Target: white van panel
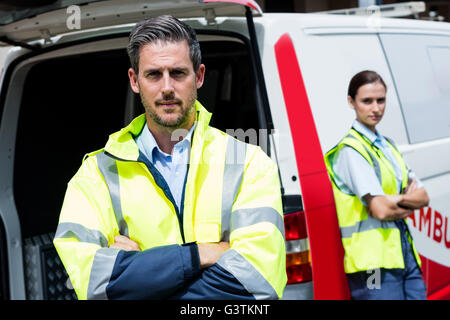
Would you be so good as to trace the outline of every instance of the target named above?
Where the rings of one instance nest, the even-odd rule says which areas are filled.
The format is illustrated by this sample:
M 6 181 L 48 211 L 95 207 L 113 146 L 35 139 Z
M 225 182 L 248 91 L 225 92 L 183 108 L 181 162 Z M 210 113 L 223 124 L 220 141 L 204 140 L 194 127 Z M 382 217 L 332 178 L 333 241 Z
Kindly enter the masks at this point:
M 430 198 L 430 202 L 428 207 L 424 208 L 425 212 L 416 210 L 414 214 L 415 225 L 412 219 L 407 219 L 408 223 L 418 251 L 423 256 L 447 267 L 450 267 L 450 172 L 450 138 L 446 138 L 419 144 L 400 146 L 402 152 L 406 161 L 423 183 L 426 190 Z M 424 214 L 430 210 L 430 221 L 426 221 Z
M 399 148 L 410 168 L 413 169 L 417 176 L 424 181 L 430 178 L 450 173 L 450 138 L 441 139 L 424 143 L 407 145 L 399 145 Z M 444 188 L 449 192 L 450 192 L 450 188 Z M 450 193 L 449 195 L 449 202 L 450 200 Z M 450 202 L 448 207 L 450 209 Z
M 443 188 L 443 186 L 450 186 L 450 173 L 424 180 L 424 185 L 430 196 L 430 200 L 429 207 L 414 212 L 414 220 L 408 218 L 407 221 L 418 252 L 425 257 L 434 261 L 442 265 L 450 268 L 450 201 L 450 194 L 448 188 Z
M 309 35 L 296 42 L 296 47 L 310 102 L 322 147 L 324 153 L 333 147 L 348 132 L 355 117 L 355 112 L 348 106 L 347 95 L 348 85 L 353 75 L 364 70 L 374 70 L 382 76 L 387 86 L 387 106 L 384 118 L 379 127 L 380 133 L 393 139 L 398 143 L 406 143 L 407 139 L 404 125 L 393 83 L 377 34 L 335 34 L 333 35 Z
M 381 34 L 380 38 L 385 49 L 395 82 L 405 119 L 409 137 L 411 143 L 423 142 L 441 138 L 450 137 L 450 36 L 402 34 Z

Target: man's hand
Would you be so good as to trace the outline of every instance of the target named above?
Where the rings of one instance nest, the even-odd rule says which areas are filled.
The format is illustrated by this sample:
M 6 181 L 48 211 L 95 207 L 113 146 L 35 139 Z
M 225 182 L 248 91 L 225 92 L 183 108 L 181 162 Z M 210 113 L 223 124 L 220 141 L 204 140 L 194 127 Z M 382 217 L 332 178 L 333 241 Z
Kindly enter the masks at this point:
M 229 242 L 220 242 L 218 243 L 203 243 L 197 244 L 200 258 L 200 264 L 202 269 L 209 267 L 216 263 L 224 252 L 230 248 Z
M 120 235 L 116 235 L 114 239 L 115 242 L 109 245 L 109 248 L 114 248 L 121 249 L 127 251 L 141 251 L 141 250 L 138 244 L 132 240 L 125 236 Z

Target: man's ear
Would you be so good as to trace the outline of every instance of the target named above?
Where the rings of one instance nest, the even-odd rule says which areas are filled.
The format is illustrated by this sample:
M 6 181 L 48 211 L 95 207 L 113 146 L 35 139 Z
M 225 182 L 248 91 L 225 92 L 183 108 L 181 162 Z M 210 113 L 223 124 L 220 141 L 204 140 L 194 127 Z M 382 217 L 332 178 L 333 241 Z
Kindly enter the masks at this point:
M 129 68 L 128 73 L 130 83 L 131 89 L 132 87 L 133 92 L 138 93 L 139 93 L 139 86 L 137 76 L 138 78 L 138 76 L 133 68 Z
M 201 63 L 196 73 L 196 83 L 197 89 L 201 88 L 203 84 L 204 80 L 205 72 L 205 65 Z

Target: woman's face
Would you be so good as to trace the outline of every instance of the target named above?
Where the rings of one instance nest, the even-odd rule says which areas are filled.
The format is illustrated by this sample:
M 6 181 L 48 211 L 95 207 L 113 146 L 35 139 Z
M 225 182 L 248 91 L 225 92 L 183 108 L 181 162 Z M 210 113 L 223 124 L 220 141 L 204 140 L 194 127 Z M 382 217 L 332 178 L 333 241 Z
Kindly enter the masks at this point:
M 385 111 L 386 101 L 386 89 L 378 80 L 377 82 L 366 84 L 360 87 L 357 91 L 357 93 L 354 100 L 351 96 L 348 96 L 349 106 L 355 110 L 357 120 L 375 133 L 375 127 L 381 120 Z

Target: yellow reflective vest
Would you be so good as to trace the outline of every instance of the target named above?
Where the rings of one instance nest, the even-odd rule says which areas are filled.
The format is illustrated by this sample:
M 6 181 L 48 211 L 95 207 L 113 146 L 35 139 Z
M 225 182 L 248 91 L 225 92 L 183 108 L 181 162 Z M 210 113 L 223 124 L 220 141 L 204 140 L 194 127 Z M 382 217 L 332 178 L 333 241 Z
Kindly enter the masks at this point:
M 358 197 L 353 194 L 348 194 L 339 189 L 336 184 L 332 164 L 335 157 L 342 148 L 346 146 L 353 148 L 361 154 L 373 168 L 385 194 L 392 195 L 398 193 L 398 187 L 394 168 L 385 155 L 364 136 L 352 128 L 339 144 L 326 153 L 325 162 L 332 184 L 343 246 L 345 251 L 344 266 L 346 273 L 351 273 L 381 268 L 404 268 L 400 231 L 394 221 L 382 221 L 368 215 L 367 209 Z M 387 139 L 389 147 L 401 167 L 403 175 L 401 191 L 407 186 L 408 180 L 407 168 L 401 154 L 393 142 Z M 417 261 L 421 266 L 420 258 L 412 241 L 411 234 L 407 234 Z
M 195 257 L 189 257 L 190 243 L 229 241 L 232 248 L 223 254 L 217 264 L 236 278 L 243 287 L 256 299 L 280 299 L 286 283 L 284 228 L 278 171 L 276 165 L 259 147 L 244 143 L 208 125 L 211 114 L 196 100 L 196 126 L 193 136 L 183 199 L 181 209 L 176 206 L 166 182 L 153 166 L 140 152 L 134 139 L 141 131 L 146 123 L 144 114 L 136 118 L 126 127 L 110 136 L 105 148 L 86 155 L 80 168 L 68 185 L 54 241 L 55 246 L 79 299 L 93 299 L 130 297 L 134 299 L 158 298 L 169 298 L 172 294 L 203 273 L 198 270 Z M 108 247 L 119 234 L 127 236 L 138 244 L 143 252 L 131 253 Z M 159 259 L 170 263 L 159 263 Z

